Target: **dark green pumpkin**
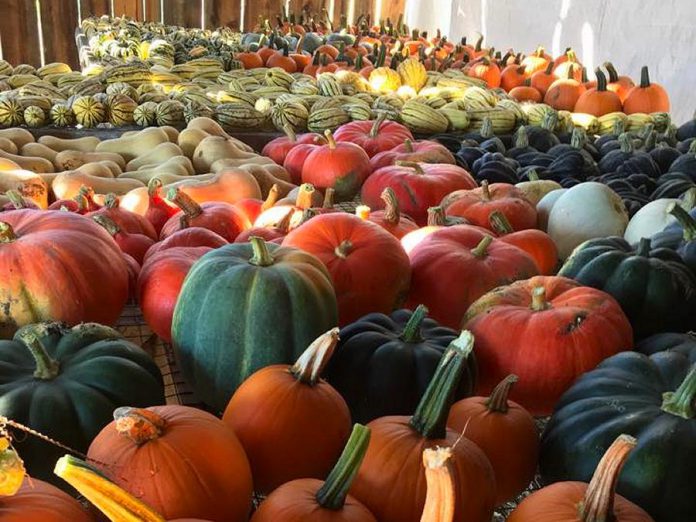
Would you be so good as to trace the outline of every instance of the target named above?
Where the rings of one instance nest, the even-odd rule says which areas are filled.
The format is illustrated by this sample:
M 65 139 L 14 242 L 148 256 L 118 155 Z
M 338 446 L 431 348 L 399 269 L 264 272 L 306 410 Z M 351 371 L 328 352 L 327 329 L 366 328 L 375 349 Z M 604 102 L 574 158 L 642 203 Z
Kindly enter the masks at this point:
M 270 364 L 291 364 L 320 335 L 337 325 L 337 303 L 330 277 L 324 265 L 316 257 L 297 249 L 266 243 L 258 238 L 252 238 L 252 243 L 230 244 L 205 254 L 194 265 L 185 279 L 174 313 L 172 325 L 173 344 L 183 377 L 193 389 L 198 398 L 218 411 L 223 410 L 235 390 L 252 373 Z
M 71 328 L 59 323 L 40 323 L 25 326 L 17 331 L 13 340 L 0 340 L 0 414 L 27 426 L 76 450 L 85 452 L 92 440 L 112 419 L 113 409 L 123 406 L 143 407 L 164 404 L 164 393 L 161 373 L 149 355 L 136 345 L 126 340 L 114 329 L 94 323 L 85 323 Z M 13 443 L 25 463 L 30 476 L 65 487 L 65 483 L 54 476 L 53 471 L 56 460 L 66 452 L 35 437 L 19 432 Z
M 545 483 L 570 480 L 588 482 L 603 453 L 621 433 L 636 437 L 638 443 L 621 471 L 617 492 L 642 507 L 659 522 L 683 522 L 696 520 L 696 496 L 694 492 L 693 472 L 696 461 L 696 365 L 680 353 L 661 352 L 649 357 L 635 352 L 623 352 L 604 361 L 594 370 L 585 374 L 563 395 L 543 435 L 540 465 L 541 476 Z
M 672 204 L 669 211 L 676 218 L 677 222 L 671 224 L 651 238 L 652 243 L 655 247 L 671 249 L 675 251 L 679 254 L 686 265 L 696 274 L 696 222 L 694 209 L 688 212 L 679 205 Z
M 327 367 L 326 378 L 342 395 L 349 407 L 354 422 L 366 423 L 376 418 L 389 415 L 409 415 L 413 414 L 434 373 L 445 350 L 458 335 L 456 331 L 440 325 L 435 321 L 426 317 L 427 309 L 421 305 L 414 312 L 404 309 L 395 311 L 389 316 L 377 313 L 369 314 L 342 329 L 339 335 L 340 341 Z M 475 385 L 476 365 L 474 356 L 470 353 L 455 395 L 455 401 L 471 395 Z
M 623 238 L 612 237 L 589 240 L 578 246 L 562 267 L 558 275 L 571 278 L 586 286 L 590 286 L 607 292 L 617 300 L 631 323 L 636 340 L 653 334 L 668 331 L 684 332 L 692 328 L 696 319 L 696 279 L 677 253 L 667 248 L 651 249 L 650 239 L 643 239 L 635 250 Z
M 653 335 L 643 340 L 636 344 L 635 349 L 638 352 L 648 356 L 661 352 L 677 352 L 689 358 L 692 363 L 696 363 L 696 336 L 691 333 L 670 333 L 672 332 Z

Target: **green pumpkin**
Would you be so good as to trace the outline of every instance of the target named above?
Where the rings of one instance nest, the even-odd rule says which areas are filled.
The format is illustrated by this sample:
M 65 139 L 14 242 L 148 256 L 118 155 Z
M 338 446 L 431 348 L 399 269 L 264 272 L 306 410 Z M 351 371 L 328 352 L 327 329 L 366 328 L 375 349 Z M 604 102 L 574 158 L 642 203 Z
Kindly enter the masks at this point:
M 640 506 L 661 522 L 683 522 L 696 520 L 696 497 L 691 477 L 696 459 L 696 363 L 679 352 L 663 352 L 648 356 L 633 352 L 623 352 L 604 361 L 594 370 L 583 375 L 561 398 L 542 438 L 540 470 L 545 483 L 570 480 L 588 482 L 603 453 L 620 434 L 629 434 L 639 441 L 621 470 L 617 492 Z
M 659 352 L 676 352 L 690 358 L 693 363 L 696 363 L 696 336 L 692 333 L 670 333 L 657 334 L 644 339 L 635 345 L 634 349 L 638 352 L 647 355 L 652 355 Z
M 327 366 L 325 378 L 342 395 L 349 407 L 354 422 L 366 423 L 376 418 L 389 415 L 412 415 L 433 376 L 443 354 L 449 345 L 459 335 L 456 331 L 440 325 L 432 319 L 426 318 L 427 310 L 422 304 L 414 312 L 404 309 L 395 311 L 390 315 L 371 313 L 344 327 L 339 334 L 340 341 Z M 476 364 L 474 354 L 470 353 L 454 397 L 454 401 L 469 396 L 473 391 L 476 379 Z
M 633 327 L 635 339 L 640 339 L 656 333 L 669 331 L 682 332 L 692 329 L 696 324 L 696 278 L 674 250 L 664 248 L 652 249 L 650 240 L 643 238 L 635 250 L 623 238 L 612 237 L 589 240 L 578 246 L 562 267 L 558 275 L 573 279 L 583 285 L 606 291 L 618 301 Z
M 164 404 L 164 390 L 160 371 L 149 355 L 136 345 L 126 340 L 116 330 L 94 323 L 84 323 L 71 328 L 59 323 L 37 323 L 20 328 L 11 340 L 0 340 L 0 414 L 25 425 L 74 449 L 85 452 L 92 440 L 112 419 L 113 409 L 122 406 L 143 407 Z M 63 483 L 52 474 L 55 461 L 66 452 L 35 437 L 22 435 L 13 441 L 31 476 L 64 487 Z
M 223 410 L 235 390 L 252 373 L 270 364 L 290 364 L 321 334 L 337 325 L 337 307 L 335 293 L 327 269 L 316 257 L 297 249 L 268 244 L 258 238 L 251 238 L 253 242 L 226 245 L 202 256 L 188 273 L 178 299 L 172 320 L 172 337 L 175 351 L 183 377 L 202 401 L 219 411 Z

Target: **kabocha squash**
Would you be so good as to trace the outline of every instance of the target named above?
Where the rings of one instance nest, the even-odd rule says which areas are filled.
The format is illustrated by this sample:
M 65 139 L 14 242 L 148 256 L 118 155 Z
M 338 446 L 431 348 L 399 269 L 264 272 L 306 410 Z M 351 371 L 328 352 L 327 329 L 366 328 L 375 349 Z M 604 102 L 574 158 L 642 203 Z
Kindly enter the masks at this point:
M 292 480 L 324 477 L 330 471 L 350 433 L 350 413 L 344 400 L 334 388 L 320 377 L 338 342 L 338 328 L 334 328 L 314 340 L 293 365 L 274 365 L 266 367 L 253 374 L 236 390 L 226 408 L 222 419 L 235 431 L 249 459 L 256 491 L 268 493 Z
M 465 520 L 473 522 L 487 522 L 491 519 L 495 495 L 495 479 L 491 465 L 481 450 L 472 442 L 445 426 L 446 415 L 463 366 L 473 347 L 474 339 L 469 332 L 464 331 L 458 338 L 452 341 L 442 357 L 439 365 L 413 416 L 386 416 L 370 422 L 371 438 L 365 458 L 351 490 L 352 494 L 367 506 L 378 520 L 396 520 L 406 522 L 416 522 L 420 519 L 426 496 L 426 484 L 421 460 L 423 450 L 437 446 L 450 448 L 452 453 L 452 463 L 458 479 L 454 520 Z
M 498 288 L 484 295 L 470 306 L 463 323 L 477 338 L 477 360 L 481 369 L 478 391 L 484 394 L 490 393 L 499 381 L 511 373 L 518 375 L 520 380 L 510 393 L 510 398 L 536 415 L 548 415 L 558 399 L 580 374 L 592 369 L 604 359 L 632 346 L 632 334 L 631 325 L 618 304 L 611 296 L 593 288 L 584 287 L 567 278 L 539 276 Z
M 348 493 L 354 478 L 357 473 L 368 446 L 370 435 L 370 429 L 357 423 L 336 464 L 324 482 L 320 480 L 308 478 L 294 480 L 283 485 L 274 491 L 264 500 L 251 518 L 251 522 L 274 522 L 280 520 L 287 522 L 302 522 L 308 520 L 320 522 L 376 522 L 377 520 L 368 509 Z
M 329 275 L 323 264 L 312 255 L 293 248 L 281 247 L 253 238 L 251 242 L 227 245 L 204 255 L 192 269 L 185 281 L 175 309 L 172 326 L 172 339 L 183 376 L 202 400 L 217 410 L 222 410 L 237 387 L 256 370 L 271 364 L 291 363 L 321 333 L 337 324 L 336 298 Z
M 696 337 L 691 333 L 682 334 L 680 333 L 661 333 L 646 338 L 636 343 L 635 350 L 640 353 L 647 355 L 651 355 L 661 352 L 677 352 L 689 358 L 691 362 L 696 363 Z
M 496 386 L 489 397 L 469 397 L 454 403 L 450 409 L 447 424 L 452 430 L 460 432 L 481 448 L 488 458 L 495 472 L 497 493 L 496 506 L 506 502 L 520 494 L 529 484 L 536 473 L 539 448 L 539 436 L 534 419 L 531 414 L 518 404 L 508 399 L 509 391 L 518 380 L 517 376 L 509 375 Z
M 420 241 L 409 253 L 412 273 L 411 286 L 406 304 L 412 308 L 422 303 L 428 307 L 433 318 L 445 326 L 458 329 L 470 304 L 490 290 L 503 284 L 537 275 L 539 269 L 532 257 L 522 250 L 499 239 L 495 239 L 483 229 L 468 225 L 455 225 L 436 230 Z M 445 276 L 453 273 L 467 275 L 454 278 Z
M 146 503 L 169 520 L 188 517 L 202 517 L 215 521 L 246 522 L 251 507 L 252 479 L 247 458 L 234 432 L 220 420 L 209 413 L 185 406 L 171 405 L 144 409 L 127 407 L 114 410 L 114 419 L 94 439 L 86 455 L 103 467 L 101 471 L 112 479 L 114 483 L 136 493 L 139 500 Z M 205 444 L 205 451 L 201 451 L 201 444 Z
M 340 342 L 327 367 L 326 378 L 341 394 L 347 402 L 353 419 L 358 422 L 367 422 L 380 417 L 391 415 L 409 415 L 413 414 L 447 347 L 457 336 L 457 331 L 441 326 L 427 316 L 428 310 L 422 304 L 414 311 L 398 310 L 388 315 L 373 313 L 364 316 L 340 330 Z M 454 393 L 454 399 L 460 399 L 473 393 L 476 379 L 476 365 L 474 353 L 467 355 L 466 363 L 462 369 L 461 380 Z
M 0 265 L 7 276 L 0 281 L 0 338 L 10 338 L 19 327 L 44 320 L 57 320 L 72 324 L 89 321 L 111 324 L 116 322 L 127 300 L 128 288 L 128 276 L 119 248 L 107 232 L 90 220 L 72 213 L 57 211 L 18 210 L 2 214 L 0 221 Z
M 640 507 L 621 496 L 615 494 L 616 485 L 620 479 L 623 467 L 637 443 L 635 438 L 621 434 L 608 448 L 597 465 L 589 484 L 581 482 L 558 482 L 533 493 L 522 501 L 509 517 L 509 522 L 590 522 L 612 520 L 619 522 L 653 522 L 653 518 Z
M 408 291 L 410 276 L 409 260 L 397 239 L 379 226 L 347 213 L 327 213 L 315 217 L 290 232 L 283 241 L 283 245 L 301 249 L 315 256 L 323 262 L 331 276 L 336 293 L 340 325 L 345 325 L 372 311 L 388 313 L 401 305 Z
M 381 195 L 387 187 L 393 190 L 402 211 L 412 217 L 418 224 L 423 225 L 427 222 L 427 209 L 440 203 L 442 199 L 452 192 L 460 190 L 470 190 L 476 188 L 476 183 L 469 173 L 464 169 L 455 165 L 406 162 L 397 161 L 396 165 L 383 167 L 371 174 L 361 188 L 361 200 L 370 207 L 376 209 L 385 208 Z
M 590 240 L 577 247 L 561 268 L 559 275 L 573 279 L 581 284 L 602 290 L 613 296 L 618 302 L 631 323 L 636 340 L 665 331 L 684 332 L 696 327 L 696 278 L 676 252 L 665 248 L 651 249 L 651 239 L 642 238 L 635 249 L 619 236 Z
M 696 368 L 693 361 L 678 352 L 657 353 L 649 357 L 628 351 L 608 359 L 596 369 L 583 375 L 562 397 L 543 434 L 540 467 L 542 479 L 548 483 L 564 480 L 588 480 L 605 450 L 619 434 L 628 433 L 637 439 L 637 445 L 628 458 L 618 479 L 616 492 L 644 508 L 656 520 L 667 522 L 691 520 L 696 516 L 696 500 L 692 494 L 692 485 L 685 479 L 696 456 L 696 448 L 693 443 L 696 436 L 696 421 L 694 409 L 694 393 L 696 389 Z
M 81 506 L 79 502 L 63 491 L 35 477 L 30 478 L 26 477 L 20 490 L 13 495 L 0 497 L 0 519 L 4 522 L 94 522 L 93 517 Z
M 0 356 L 4 370 L 0 380 L 4 393 L 0 414 L 61 442 L 79 451 L 85 451 L 93 437 L 107 424 L 114 408 L 127 404 L 142 406 L 164 403 L 164 395 L 161 373 L 150 357 L 142 349 L 126 340 L 116 330 L 93 323 L 86 323 L 70 328 L 58 323 L 40 323 L 25 326 L 17 331 L 13 340 L 0 341 Z M 14 444 L 24 461 L 30 475 L 63 486 L 52 474 L 53 463 L 64 451 L 36 437 L 15 438 Z

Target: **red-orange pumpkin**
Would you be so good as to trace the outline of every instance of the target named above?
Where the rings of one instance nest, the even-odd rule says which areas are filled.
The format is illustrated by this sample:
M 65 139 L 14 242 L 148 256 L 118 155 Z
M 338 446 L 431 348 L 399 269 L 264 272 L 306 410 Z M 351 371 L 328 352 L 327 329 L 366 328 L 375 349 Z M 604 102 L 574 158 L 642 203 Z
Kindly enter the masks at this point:
M 422 303 L 427 306 L 433 319 L 450 328 L 459 329 L 463 318 L 470 304 L 490 290 L 506 283 L 538 274 L 536 263 L 527 253 L 518 248 L 493 237 L 480 228 L 467 225 L 456 225 L 440 229 L 427 236 L 409 253 L 412 271 L 411 287 L 406 307 L 413 308 Z
M 408 233 L 418 229 L 418 225 L 409 217 L 401 214 L 398 201 L 394 192 L 390 187 L 386 187 L 382 193 L 381 198 L 384 202 L 384 210 L 371 211 L 369 207 L 364 205 L 360 206 L 356 209 L 356 215 L 379 225 L 397 238 L 400 239 Z
M 441 206 L 437 206 L 428 208 L 428 219 L 426 225 L 408 233 L 401 238 L 401 244 L 408 255 L 413 249 L 427 236 L 444 227 L 462 224 L 470 224 L 466 219 L 457 217 L 446 216 Z M 487 230 L 482 228 L 480 229 L 485 232 Z
M 161 195 L 162 183 L 160 179 L 155 177 L 151 179 L 148 185 L 148 206 L 144 215 L 145 219 L 152 224 L 156 235 L 154 239 L 158 238 L 162 228 L 169 218 L 179 211 L 178 207 L 167 202 Z
M 371 167 L 373 171 L 386 166 L 393 165 L 398 161 L 404 161 L 430 163 L 456 164 L 454 156 L 448 149 L 438 142 L 426 140 L 414 141 L 406 139 L 403 143 L 387 151 L 381 152 L 373 156 L 370 161 Z
M 261 213 L 271 208 L 277 203 L 279 196 L 279 189 L 277 184 L 273 184 L 269 190 L 268 194 L 265 200 L 250 198 L 246 198 L 239 201 L 233 205 L 239 210 L 240 210 L 250 223 L 254 223 Z
M 320 134 L 312 133 L 307 133 L 297 136 L 291 126 L 286 125 L 283 130 L 287 136 L 276 138 L 265 145 L 262 151 L 262 155 L 267 156 L 278 164 L 283 165 L 286 157 L 290 151 L 298 145 L 305 144 L 314 144 L 323 139 Z
M 549 415 L 557 401 L 578 376 L 592 369 L 604 359 L 623 350 L 630 349 L 633 342 L 631 325 L 618 304 L 610 295 L 590 287 L 583 287 L 571 280 L 563 277 L 539 276 L 523 281 L 518 281 L 482 296 L 468 310 L 463 324 L 475 334 L 477 342 L 477 360 L 480 370 L 478 389 L 481 394 L 490 393 L 498 382 L 510 373 L 518 375 L 520 380 L 509 396 L 535 415 Z
M 35 478 L 30 479 L 27 477 L 18 492 L 13 495 L 0 497 L 0 521 L 6 522 L 94 522 L 93 518 L 77 501 L 61 490 L 47 483 Z
M 624 111 L 627 114 L 640 113 L 665 112 L 669 112 L 670 108 L 670 103 L 668 95 L 666 91 L 661 85 L 650 82 L 649 74 L 647 65 L 642 67 L 641 74 L 641 80 L 640 84 L 632 88 L 627 94 L 624 101 Z
M 338 341 L 338 328 L 334 328 L 314 341 L 293 365 L 272 365 L 255 372 L 235 391 L 223 415 L 223 421 L 233 428 L 248 456 L 256 490 L 267 494 L 288 481 L 304 478 L 319 479 L 326 476 L 333 466 L 350 434 L 351 424 L 349 410 L 341 395 L 320 376 Z
M 508 92 L 517 87 L 522 86 L 531 73 L 527 73 L 525 65 L 512 64 L 505 67 L 501 73 L 500 87 Z
M 409 129 L 402 124 L 392 121 L 385 121 L 384 116 L 373 121 L 356 121 L 349 123 L 343 125 L 336 130 L 334 137 L 337 142 L 347 142 L 355 144 L 363 148 L 370 158 L 381 152 L 388 151 L 399 145 L 403 144 L 405 139 L 414 140 L 413 136 Z
M 395 237 L 377 225 L 349 213 L 330 213 L 316 216 L 288 234 L 283 242 L 283 246 L 294 246 L 314 255 L 322 261 L 331 275 L 337 297 L 340 326 L 347 324 L 370 312 L 389 313 L 401 305 L 408 291 L 410 276 L 410 269 L 408 257 Z
M 110 194 L 105 197 L 104 206 L 84 214 L 88 217 L 92 217 L 96 215 L 102 215 L 107 217 L 114 221 L 117 225 L 129 233 L 138 234 L 143 234 L 157 241 L 158 235 L 153 224 L 147 218 L 119 206 L 119 199 L 114 194 Z
M 145 256 L 144 261 L 156 253 L 165 250 L 177 247 L 199 247 L 206 246 L 214 249 L 229 243 L 225 239 L 218 234 L 210 230 L 199 227 L 191 227 L 180 230 L 174 233 L 170 236 L 152 246 L 147 252 Z
M 302 182 L 302 172 L 305 161 L 308 156 L 322 145 L 327 143 L 323 136 L 310 143 L 305 143 L 296 145 L 288 151 L 282 164 L 283 166 L 290 175 L 292 183 L 299 184 Z
M 463 399 L 453 404 L 449 413 L 447 424 L 452 430 L 462 433 L 481 448 L 488 458 L 495 472 L 497 489 L 496 506 L 506 502 L 515 497 L 525 490 L 535 475 L 539 450 L 539 433 L 533 416 L 518 404 L 507 399 L 510 389 L 519 378 L 511 374 L 498 384 L 489 397 L 471 397 Z
M 140 264 L 142 264 L 145 255 L 149 248 L 155 244 L 155 241 L 146 235 L 134 233 L 130 233 L 124 230 L 112 220 L 104 215 L 97 214 L 93 216 L 93 220 L 106 230 L 110 234 L 124 254 L 127 254 Z
M 105 427 L 93 441 L 88 451 L 88 457 L 96 463 L 103 463 L 102 472 L 118 485 L 129 491 L 168 519 L 199 517 L 216 521 L 235 522 L 246 522 L 251 507 L 252 491 L 252 478 L 247 458 L 239 441 L 231 428 L 211 414 L 191 407 L 170 405 L 151 407 L 146 409 L 118 408 L 114 413 L 115 420 Z

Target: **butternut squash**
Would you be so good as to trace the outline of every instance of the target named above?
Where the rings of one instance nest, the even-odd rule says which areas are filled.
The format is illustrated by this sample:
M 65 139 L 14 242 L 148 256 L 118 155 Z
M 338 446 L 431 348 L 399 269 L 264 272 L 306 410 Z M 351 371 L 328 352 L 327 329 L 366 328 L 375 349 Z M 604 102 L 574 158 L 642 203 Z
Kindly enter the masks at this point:
M 52 182 L 52 188 L 56 199 L 70 199 L 77 195 L 80 187 L 84 185 L 93 189 L 98 194 L 104 194 L 113 193 L 117 195 L 123 195 L 136 188 L 145 186 L 138 180 L 115 178 L 108 178 L 95 176 L 82 172 L 73 171 L 69 172 L 59 173 Z
M 272 186 L 276 185 L 279 198 L 284 197 L 297 186 L 288 181 L 289 175 L 282 166 L 277 165 L 260 165 L 247 164 L 238 168 L 252 174 L 258 183 L 264 198 L 266 198 Z
M 161 126 L 160 129 L 163 130 L 167 133 L 168 137 L 170 143 L 172 143 L 176 144 L 178 141 L 179 131 L 175 128 L 171 126 Z
M 15 190 L 25 197 L 32 200 L 41 208 L 47 208 L 48 204 L 48 186 L 41 177 L 33 172 L 16 168 L 18 169 L 4 169 L 0 170 L 0 193 L 4 193 L 10 190 Z
M 92 176 L 104 178 L 114 178 L 119 176 L 115 175 L 109 162 L 104 161 L 102 162 L 97 162 L 89 163 L 82 165 L 76 169 L 67 172 L 88 174 Z
M 95 163 L 107 167 L 111 172 L 113 178 L 119 177 L 122 173 L 121 167 L 116 162 L 109 160 L 103 160 Z M 91 165 L 89 163 L 83 166 Z
M 0 137 L 8 139 L 14 142 L 18 150 L 22 148 L 25 144 L 35 142 L 34 136 L 28 130 L 20 128 L 11 128 L 7 129 L 0 129 Z
M 99 138 L 91 136 L 81 138 L 69 139 L 65 139 L 56 137 L 54 136 L 46 135 L 39 138 L 38 142 L 58 152 L 69 150 L 73 150 L 85 152 L 94 152 L 100 142 Z
M 226 133 L 222 127 L 215 121 L 206 117 L 199 117 L 191 120 L 187 125 L 187 129 L 197 129 L 206 132 L 210 135 L 223 137 L 230 140 L 240 149 L 247 152 L 254 152 L 254 149 L 242 141 L 233 137 Z
M 171 158 L 173 159 L 161 165 L 148 168 L 139 169 L 135 171 L 127 172 L 122 173 L 119 177 L 130 179 L 136 179 L 141 181 L 146 184 L 154 177 L 173 176 L 182 179 L 191 175 L 188 169 L 177 160 L 180 158 Z M 163 185 L 168 182 L 163 181 Z
M 21 168 L 18 164 L 8 159 L 4 158 L 0 158 L 0 172 L 11 170 L 20 170 Z
M 191 160 L 185 156 L 176 156 L 160 164 L 149 164 L 141 166 L 138 170 L 165 169 L 172 168 L 184 170 L 190 175 L 194 175 L 195 173 Z
M 216 161 L 211 165 L 210 172 L 216 173 L 231 168 L 239 168 L 248 165 L 272 166 L 277 164 L 268 158 L 263 156 L 258 155 L 244 159 L 234 159 L 230 158 L 220 159 Z
M 16 145 L 11 139 L 5 138 L 0 137 L 0 150 L 13 154 L 17 155 L 19 151 Z
M 111 161 L 118 165 L 121 170 L 125 169 L 126 163 L 123 158 L 119 154 L 107 152 L 84 152 L 72 150 L 67 150 L 58 153 L 52 162 L 58 171 L 73 170 L 85 164 L 100 161 Z
M 181 131 L 179 134 L 177 143 L 186 157 L 192 158 L 196 148 L 203 139 L 210 136 L 212 136 L 203 130 L 188 128 Z
M 140 171 L 142 170 L 123 173 L 119 178 L 122 179 L 135 179 L 145 184 L 149 183 L 152 178 L 159 178 L 164 186 L 178 181 L 183 181 L 194 177 L 187 174 L 181 174 L 171 171 L 153 170 Z M 195 176 L 195 179 L 207 179 L 214 176 L 214 174 L 207 174 Z
M 22 146 L 18 154 L 22 156 L 27 156 L 40 157 L 45 159 L 53 163 L 54 160 L 58 152 L 43 144 L 36 142 L 31 142 Z
M 111 152 L 119 154 L 128 162 L 138 156 L 149 152 L 160 144 L 165 143 L 169 141 L 167 133 L 162 129 L 154 127 L 150 127 L 142 130 L 132 135 L 113 139 L 105 140 L 98 144 L 95 150 L 98 152 Z
M 52 163 L 44 158 L 27 156 L 28 157 L 13 154 L 0 150 L 0 158 L 8 159 L 19 165 L 23 169 L 32 171 L 36 173 L 50 173 L 56 171 Z
M 257 162 L 258 158 L 263 158 L 257 154 L 244 151 L 237 147 L 233 141 L 219 136 L 210 136 L 203 139 L 196 148 L 193 155 L 192 160 L 196 172 L 201 173 L 211 172 L 211 166 L 217 161 L 221 159 L 244 160 L 252 163 Z M 269 162 L 274 162 L 268 158 L 265 158 Z M 243 163 L 237 163 L 238 166 Z
M 165 142 L 158 145 L 148 152 L 129 161 L 126 167 L 126 171 L 133 171 L 143 166 L 150 165 L 158 165 L 163 163 L 170 159 L 178 156 L 182 156 L 182 152 L 178 145 L 169 142 Z

